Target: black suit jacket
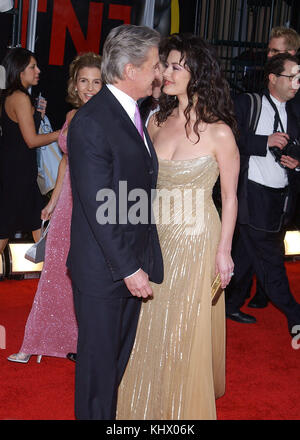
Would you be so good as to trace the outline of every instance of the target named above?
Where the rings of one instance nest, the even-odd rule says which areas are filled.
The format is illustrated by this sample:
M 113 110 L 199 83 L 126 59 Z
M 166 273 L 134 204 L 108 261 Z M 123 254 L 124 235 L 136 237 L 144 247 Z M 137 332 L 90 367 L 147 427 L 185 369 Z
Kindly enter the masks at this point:
M 234 101 L 235 107 L 235 112 L 239 130 L 239 137 L 237 141 L 240 153 L 240 161 L 241 159 L 238 193 L 239 208 L 238 209 L 238 222 L 242 224 L 251 224 L 251 217 L 261 218 L 264 225 L 261 229 L 269 230 L 270 225 L 269 220 L 273 223 L 275 228 L 282 226 L 280 220 L 278 206 L 272 206 L 272 200 L 266 200 L 262 204 L 262 211 L 258 210 L 254 213 L 250 210 L 254 208 L 249 201 L 249 185 L 248 176 L 249 160 L 251 155 L 260 156 L 266 156 L 267 148 L 268 136 L 260 135 L 256 135 L 253 131 L 249 131 L 250 111 L 251 102 L 248 94 L 241 94 L 236 97 Z M 289 184 L 288 189 L 288 202 L 284 222 L 286 223 L 291 218 L 295 205 L 295 195 L 299 181 L 299 173 L 293 170 L 287 170 Z M 288 101 L 286 105 L 287 117 L 287 132 L 290 136 L 299 137 L 299 127 L 296 118 Z M 262 218 L 266 212 L 266 209 L 269 209 L 272 216 L 271 220 L 266 214 L 265 219 Z
M 70 125 L 68 133 L 68 149 L 73 201 L 70 248 L 67 263 L 73 281 L 79 290 L 98 297 L 122 297 L 131 296 L 122 279 L 141 268 L 149 274 L 150 280 L 160 284 L 163 278 L 163 265 L 156 227 L 151 221 L 151 192 L 156 186 L 158 167 L 157 157 L 146 129 L 147 142 L 151 152 L 150 156 L 144 143 L 136 128 L 123 108 L 106 86 L 76 113 Z M 147 218 L 144 224 L 130 224 L 123 219 L 127 212 L 124 208 L 128 192 L 137 188 L 143 190 L 148 197 L 148 209 Z M 116 197 L 109 209 L 116 207 L 116 224 L 99 224 L 96 217 L 97 210 L 103 208 L 108 199 L 96 200 L 98 190 L 112 190 Z M 125 197 L 120 197 L 118 184 L 122 181 L 128 188 Z M 137 202 L 128 200 L 128 210 Z

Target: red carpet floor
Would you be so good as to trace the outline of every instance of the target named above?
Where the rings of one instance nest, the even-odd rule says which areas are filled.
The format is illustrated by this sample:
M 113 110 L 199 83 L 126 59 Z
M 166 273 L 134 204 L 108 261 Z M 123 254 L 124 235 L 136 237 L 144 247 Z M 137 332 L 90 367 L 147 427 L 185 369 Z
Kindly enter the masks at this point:
M 299 371 L 300 359 L 300 339 L 295 341 L 296 349 L 291 346 L 291 339 L 287 331 L 286 318 L 270 304 L 266 309 L 254 310 L 244 306 L 243 311 L 255 315 L 258 323 L 249 325 L 241 324 L 227 320 L 227 381 L 226 394 L 217 401 L 218 420 L 300 420 L 300 375 Z M 73 404 L 74 394 L 74 364 L 68 360 L 48 357 L 43 358 L 41 364 L 36 364 L 36 357 L 32 357 L 27 365 L 8 362 L 5 358 L 12 353 L 17 352 L 21 344 L 26 321 L 37 285 L 37 280 L 11 281 L 0 281 L 0 324 L 6 330 L 6 349 L 0 349 L 0 420 L 74 420 Z M 290 283 L 296 299 L 300 302 L 300 262 L 289 262 L 287 266 Z

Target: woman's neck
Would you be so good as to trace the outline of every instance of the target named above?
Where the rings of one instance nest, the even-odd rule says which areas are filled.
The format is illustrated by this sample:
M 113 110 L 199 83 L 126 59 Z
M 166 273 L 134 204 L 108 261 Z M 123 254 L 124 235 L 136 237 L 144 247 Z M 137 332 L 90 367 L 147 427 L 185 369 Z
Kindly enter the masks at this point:
M 184 113 L 188 105 L 188 100 L 187 96 L 183 96 L 185 97 L 178 97 L 178 98 L 177 117 L 186 120 L 186 117 Z M 193 106 L 190 110 L 189 117 L 190 115 L 190 122 L 194 123 L 196 119 L 196 115 L 194 107 Z

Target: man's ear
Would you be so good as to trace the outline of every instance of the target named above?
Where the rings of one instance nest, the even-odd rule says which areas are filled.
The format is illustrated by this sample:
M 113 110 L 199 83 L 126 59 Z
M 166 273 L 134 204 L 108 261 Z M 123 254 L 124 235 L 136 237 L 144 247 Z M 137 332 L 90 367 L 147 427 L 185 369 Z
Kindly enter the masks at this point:
M 125 65 L 124 72 L 126 77 L 131 80 L 134 81 L 136 76 L 136 69 L 134 65 L 130 63 L 129 63 Z
M 274 73 L 270 73 L 268 79 L 269 79 L 269 83 L 271 83 L 273 85 L 276 83 L 277 77 Z

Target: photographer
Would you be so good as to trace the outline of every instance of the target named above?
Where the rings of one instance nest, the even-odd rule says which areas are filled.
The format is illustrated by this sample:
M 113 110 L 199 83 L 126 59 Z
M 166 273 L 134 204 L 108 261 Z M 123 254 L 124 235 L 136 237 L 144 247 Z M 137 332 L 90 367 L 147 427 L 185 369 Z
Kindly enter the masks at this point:
M 289 105 L 289 101 L 294 97 L 299 87 L 297 58 L 287 53 L 281 53 L 269 59 L 265 67 L 265 77 L 267 88 L 264 94 L 257 99 L 252 94 L 241 94 L 235 101 L 236 115 L 240 133 L 238 141 L 241 157 L 241 168 L 238 192 L 239 208 L 236 238 L 233 248 L 233 257 L 235 265 L 235 274 L 226 290 L 226 314 L 228 318 L 243 323 L 256 323 L 256 318 L 239 311 L 245 300 L 245 285 L 249 285 L 254 272 L 259 282 L 263 287 L 268 297 L 286 316 L 290 333 L 296 324 L 300 324 L 300 307 L 291 294 L 284 264 L 284 226 L 292 214 L 297 184 L 299 184 L 300 175 L 298 171 L 300 155 L 300 147 L 296 144 L 300 134 L 296 118 Z M 253 126 L 252 118 L 253 113 L 257 117 Z

